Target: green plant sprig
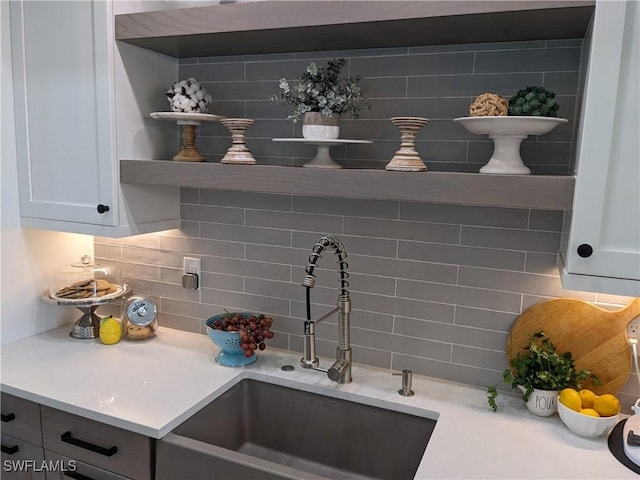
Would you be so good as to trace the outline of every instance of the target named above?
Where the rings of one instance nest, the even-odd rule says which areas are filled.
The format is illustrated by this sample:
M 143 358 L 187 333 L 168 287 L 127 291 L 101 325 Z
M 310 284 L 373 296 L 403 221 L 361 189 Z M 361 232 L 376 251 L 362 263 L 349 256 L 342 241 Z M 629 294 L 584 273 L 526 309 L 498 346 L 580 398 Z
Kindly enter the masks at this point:
M 514 389 L 521 385 L 525 390 L 522 396 L 523 401 L 527 402 L 534 389 L 549 390 L 561 390 L 568 387 L 580 389 L 582 380 L 590 379 L 596 386 L 601 384 L 596 375 L 589 369 L 577 371 L 571 352 L 558 353 L 556 347 L 543 332 L 539 331 L 529 336 L 529 344 L 523 348 L 529 352 L 525 355 L 517 354 L 510 362 L 510 367 L 503 372 L 503 381 Z M 497 410 L 496 398 L 498 393 L 497 384 L 487 387 L 488 404 L 493 411 Z
M 295 84 L 292 87 L 284 77 L 279 82 L 280 94 L 271 96 L 270 100 L 280 102 L 280 108 L 293 107 L 293 111 L 287 118 L 296 122 L 303 118 L 306 112 L 319 112 L 326 116 L 334 114 L 350 114 L 357 119 L 361 110 L 370 108 L 360 86 L 360 76 L 346 78 L 340 73 L 347 62 L 343 57 L 329 61 L 326 66 L 317 66 L 314 62 L 310 63 Z
M 530 86 L 519 91 L 509 99 L 508 115 L 513 116 L 530 116 L 553 117 L 557 117 L 559 106 L 555 98 L 555 94 L 541 86 Z

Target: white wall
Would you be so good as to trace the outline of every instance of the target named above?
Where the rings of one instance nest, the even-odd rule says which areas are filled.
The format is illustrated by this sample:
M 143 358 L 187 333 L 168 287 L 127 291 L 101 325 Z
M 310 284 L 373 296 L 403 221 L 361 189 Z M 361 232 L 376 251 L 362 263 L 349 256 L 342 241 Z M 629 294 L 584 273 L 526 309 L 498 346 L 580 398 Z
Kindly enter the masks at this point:
M 20 228 L 19 201 L 17 182 L 17 161 L 16 157 L 11 64 L 9 2 L 0 1 L 0 40 L 2 66 L 0 83 L 1 133 L 0 222 L 1 226 L 0 243 L 0 344 L 4 345 L 22 338 L 43 332 L 76 320 L 82 314 L 76 308 L 47 304 L 40 297 L 47 288 L 50 276 L 61 266 L 77 261 L 84 252 L 93 255 L 93 236 L 88 236 L 27 229 Z

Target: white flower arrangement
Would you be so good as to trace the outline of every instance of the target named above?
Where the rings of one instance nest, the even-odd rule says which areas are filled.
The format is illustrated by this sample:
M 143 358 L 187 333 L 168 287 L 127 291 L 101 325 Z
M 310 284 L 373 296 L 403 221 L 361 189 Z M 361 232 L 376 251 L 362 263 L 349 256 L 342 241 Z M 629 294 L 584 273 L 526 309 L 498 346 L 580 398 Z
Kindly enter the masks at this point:
M 173 84 L 166 94 L 168 100 L 171 106 L 172 112 L 202 113 L 206 112 L 212 100 L 212 98 L 198 82 L 193 77 L 186 80 L 182 80 Z
M 346 113 L 352 114 L 354 118 L 358 118 L 361 109 L 368 109 L 369 105 L 359 85 L 361 77 L 341 78 L 341 70 L 346 64 L 346 60 L 342 58 L 335 60 L 329 61 L 325 67 L 319 67 L 314 63 L 310 63 L 295 85 L 291 87 L 288 81 L 283 77 L 279 82 L 280 94 L 271 96 L 271 101 L 279 101 L 282 109 L 288 106 L 293 106 L 293 111 L 287 118 L 296 122 L 302 118 L 306 112 L 319 112 L 326 116 L 334 114 L 340 115 Z

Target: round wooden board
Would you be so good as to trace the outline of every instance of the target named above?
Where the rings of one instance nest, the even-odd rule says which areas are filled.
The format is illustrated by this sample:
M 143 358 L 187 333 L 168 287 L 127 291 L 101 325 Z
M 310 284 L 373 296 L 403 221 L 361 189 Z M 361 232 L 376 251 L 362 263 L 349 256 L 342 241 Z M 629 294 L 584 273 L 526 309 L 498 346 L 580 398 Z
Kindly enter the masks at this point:
M 526 354 L 525 346 L 529 343 L 529 335 L 542 330 L 557 348 L 559 353 L 571 352 L 577 369 L 591 369 L 598 377 L 603 385 L 597 387 L 588 382 L 584 382 L 582 387 L 591 389 L 597 394 L 609 393 L 614 394 L 621 390 L 626 383 L 631 372 L 632 364 L 632 356 L 626 332 L 627 325 L 640 314 L 640 298 L 637 298 L 624 308 L 614 311 L 609 311 L 583 301 L 572 299 L 553 299 L 544 301 L 534 305 L 521 314 L 512 326 L 507 342 L 507 357 L 510 361 L 517 353 Z

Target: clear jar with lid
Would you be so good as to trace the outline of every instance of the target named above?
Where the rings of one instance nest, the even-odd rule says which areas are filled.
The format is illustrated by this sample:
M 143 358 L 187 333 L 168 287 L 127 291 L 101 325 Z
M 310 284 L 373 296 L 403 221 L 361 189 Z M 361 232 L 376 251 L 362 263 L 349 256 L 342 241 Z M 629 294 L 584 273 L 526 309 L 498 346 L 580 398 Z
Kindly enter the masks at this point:
M 151 299 L 136 295 L 132 295 L 122 304 L 123 333 L 124 337 L 129 340 L 143 340 L 155 336 L 158 326 L 157 311 L 157 307 Z
M 50 285 L 49 294 L 51 298 L 60 301 L 90 301 L 94 299 L 103 299 L 117 296 L 124 291 L 120 269 L 114 265 L 92 261 L 90 255 L 83 255 L 79 262 L 64 266 L 53 275 Z

